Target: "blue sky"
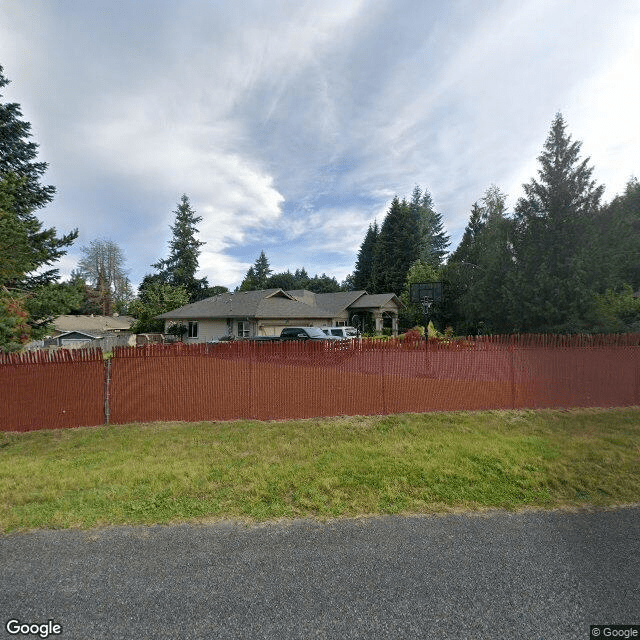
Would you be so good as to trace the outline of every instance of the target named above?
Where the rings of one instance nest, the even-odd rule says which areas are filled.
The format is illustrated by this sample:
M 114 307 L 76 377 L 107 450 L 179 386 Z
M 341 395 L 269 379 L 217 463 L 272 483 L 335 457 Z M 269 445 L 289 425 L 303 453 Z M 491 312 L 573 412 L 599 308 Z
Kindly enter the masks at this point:
M 54 203 L 38 214 L 45 224 L 65 232 L 77 226 L 81 237 L 59 265 L 64 275 L 76 266 L 81 248 L 97 237 L 114 240 L 123 249 L 133 285 L 137 285 L 154 261 L 167 256 L 171 222 L 183 192 L 202 219 L 199 238 L 206 242 L 200 259 L 201 273 L 213 284 L 235 287 L 263 249 L 275 271 L 304 267 L 312 274 L 324 272 L 341 280 L 354 268 L 357 251 L 371 221 L 382 220 L 393 195 L 409 196 L 415 185 L 428 189 L 456 248 L 474 204 L 492 183 L 508 194 L 510 207 L 522 193 L 522 184 L 536 175 L 537 161 L 556 111 L 563 112 L 571 136 L 583 142 L 582 155 L 591 157 L 595 178 L 606 185 L 605 200 L 621 192 L 629 178 L 640 173 L 640 90 L 635 79 L 640 65 L 640 2 L 633 0 L 322 0 L 208 1 L 184 0 L 0 0 L 0 63 L 10 81 L 1 100 L 19 102 L 40 146 L 40 159 L 49 163 L 46 181 L 58 188 Z

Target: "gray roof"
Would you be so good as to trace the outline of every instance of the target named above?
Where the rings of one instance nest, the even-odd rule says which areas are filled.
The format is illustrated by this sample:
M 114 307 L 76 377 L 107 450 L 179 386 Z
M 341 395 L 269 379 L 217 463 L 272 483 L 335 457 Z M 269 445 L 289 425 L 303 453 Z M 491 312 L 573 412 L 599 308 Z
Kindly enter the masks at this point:
M 270 318 L 332 318 L 332 313 L 324 309 L 300 302 L 288 293 L 280 289 L 226 293 L 193 303 L 172 311 L 159 315 L 160 319 L 196 319 L 222 317 L 222 318 L 241 317 Z
M 128 331 L 135 320 L 134 318 L 129 316 L 73 315 L 62 315 L 55 318 L 53 322 L 56 331 L 61 332 L 76 331 L 98 333 L 113 331 Z
M 398 306 L 403 306 L 401 301 L 394 293 L 386 293 L 382 294 L 364 294 L 351 304 L 351 308 L 379 308 L 393 302 Z
M 268 289 L 270 290 L 226 293 L 199 301 L 162 314 L 156 317 L 167 320 L 221 318 L 250 318 L 273 319 L 285 318 L 292 319 L 314 318 L 319 319 L 331 319 L 349 307 L 367 308 L 378 306 L 374 303 L 380 299 L 380 306 L 394 299 L 401 304 L 394 294 L 367 295 L 365 291 L 359 291 L 318 294 L 305 290 L 287 291 L 280 289 Z M 362 299 L 366 300 L 367 304 L 358 304 Z

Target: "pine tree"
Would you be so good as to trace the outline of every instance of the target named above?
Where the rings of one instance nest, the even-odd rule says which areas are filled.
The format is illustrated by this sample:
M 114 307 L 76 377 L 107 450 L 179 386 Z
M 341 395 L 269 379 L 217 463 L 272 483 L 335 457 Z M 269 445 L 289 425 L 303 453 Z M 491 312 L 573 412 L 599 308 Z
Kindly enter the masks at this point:
M 470 218 L 460 243 L 449 259 L 444 276 L 447 282 L 447 297 L 446 306 L 447 322 L 455 324 L 457 333 L 472 334 L 489 332 L 500 333 L 509 331 L 509 320 L 505 317 L 504 308 L 509 294 L 504 284 L 513 266 L 513 257 L 511 249 L 512 222 L 506 215 L 506 196 L 493 184 L 486 191 L 480 203 L 476 202 L 472 207 Z
M 29 254 L 32 269 L 13 280 L 14 285 L 27 290 L 58 280 L 59 269 L 42 271 L 42 267 L 51 266 L 61 257 L 66 254 L 66 247 L 70 246 L 77 237 L 77 230 L 58 238 L 55 228 L 42 229 L 42 223 L 36 218 L 34 211 L 43 207 L 52 201 L 55 191 L 53 186 L 40 184 L 48 165 L 44 162 L 36 162 L 38 151 L 38 145 L 29 139 L 31 135 L 31 124 L 21 119 L 22 113 L 18 103 L 0 103 L 0 179 L 4 186 L 5 196 L 11 199 L 11 211 L 27 231 Z M 10 82 L 3 76 L 3 69 L 0 65 L 0 89 Z M 36 270 L 41 270 L 37 276 L 32 273 Z
M 420 228 L 415 213 L 404 198 L 401 202 L 397 196 L 393 199 L 381 228 L 375 251 L 371 293 L 392 292 L 400 296 L 404 287 L 407 272 L 414 261 L 419 258 L 420 250 Z
M 441 267 L 448 248 L 450 244 L 450 237 L 445 233 L 443 224 L 442 215 L 435 211 L 431 195 L 428 190 L 422 191 L 420 187 L 416 186 L 413 191 L 410 206 L 419 227 L 420 259 L 435 269 Z
M 198 300 L 205 294 L 208 287 L 207 278 L 197 279 L 195 275 L 198 269 L 198 258 L 200 254 L 200 247 L 206 243 L 195 238 L 198 231 L 196 225 L 202 220 L 202 216 L 196 216 L 190 205 L 189 198 L 184 193 L 175 213 L 175 223 L 170 227 L 173 235 L 172 239 L 169 244 L 170 248 L 169 257 L 161 260 L 151 266 L 159 270 L 158 276 L 161 282 L 177 287 L 182 287 L 188 293 L 190 303 Z
M 249 269 L 239 288 L 240 291 L 249 291 L 264 290 L 268 288 L 269 278 L 272 273 L 267 256 L 262 250 L 255 263 Z
M 372 292 L 372 278 L 375 255 L 375 249 L 379 236 L 379 229 L 376 220 L 372 225 L 370 224 L 367 232 L 359 250 L 356 264 L 352 279 L 353 290 L 364 290 Z
M 624 193 L 615 197 L 609 204 L 603 207 L 597 218 L 592 232 L 591 247 L 591 254 L 598 276 L 595 287 L 601 294 L 608 289 L 622 289 L 627 283 L 636 293 L 640 288 L 640 183 L 635 177 L 628 181 Z
M 21 119 L 22 113 L 18 103 L 0 103 L 0 350 L 15 350 L 31 338 L 37 338 L 44 334 L 49 319 L 69 310 L 76 300 L 71 289 L 58 285 L 59 269 L 50 267 L 67 252 L 66 248 L 71 245 L 78 235 L 77 230 L 59 238 L 55 228 L 43 229 L 34 212 L 50 203 L 56 190 L 53 186 L 40 184 L 48 163 L 37 161 L 38 145 L 31 140 L 31 124 Z M 0 65 L 0 89 L 8 84 Z
M 539 178 L 523 185 L 525 196 L 519 199 L 515 209 L 515 229 L 514 240 L 516 273 L 508 288 L 519 293 L 509 308 L 512 325 L 518 331 L 572 332 L 589 330 L 584 321 L 592 304 L 592 294 L 586 269 L 588 264 L 588 232 L 598 211 L 604 187 L 596 185 L 592 178 L 593 169 L 588 166 L 589 158 L 581 161 L 579 157 L 581 144 L 568 136 L 562 114 L 557 113 L 539 159 L 541 166 L 538 172 Z

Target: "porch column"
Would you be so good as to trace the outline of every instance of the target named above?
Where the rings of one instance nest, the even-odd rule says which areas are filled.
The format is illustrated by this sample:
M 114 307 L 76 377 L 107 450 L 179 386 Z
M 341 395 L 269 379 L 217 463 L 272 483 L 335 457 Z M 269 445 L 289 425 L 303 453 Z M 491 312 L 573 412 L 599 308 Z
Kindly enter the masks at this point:
M 397 337 L 398 333 L 398 315 L 397 313 L 393 313 L 392 318 L 392 335 Z
M 378 312 L 374 312 L 375 325 L 376 333 L 380 335 L 383 331 L 383 320 L 382 313 Z

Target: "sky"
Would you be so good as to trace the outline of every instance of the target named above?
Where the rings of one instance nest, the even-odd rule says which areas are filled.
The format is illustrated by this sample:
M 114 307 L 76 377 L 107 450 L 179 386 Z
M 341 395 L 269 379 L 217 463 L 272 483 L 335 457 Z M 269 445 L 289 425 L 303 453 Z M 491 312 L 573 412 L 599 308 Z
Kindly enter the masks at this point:
M 352 271 L 369 223 L 381 223 L 394 195 L 408 198 L 416 185 L 428 190 L 451 238 L 450 251 L 458 245 L 473 206 L 493 184 L 507 194 L 510 208 L 523 193 L 522 185 L 537 176 L 539 157 L 556 113 L 563 113 L 569 135 L 582 142 L 582 158 L 590 157 L 596 182 L 606 185 L 605 202 L 622 193 L 629 178 L 640 175 L 640 84 L 636 80 L 640 63 L 640 0 L 117 0 L 0 0 L 0 64 L 11 83 L 3 89 L 2 102 L 18 102 L 39 146 L 39 159 L 50 164 L 44 181 L 57 187 L 54 201 L 37 215 L 61 234 L 77 228 L 80 237 L 58 265 L 67 277 L 92 239 L 111 239 L 121 247 L 134 288 L 169 251 L 170 231 L 182 193 L 187 195 L 200 221 L 200 277 L 207 276 L 210 284 L 236 288 L 263 249 L 274 272 L 304 268 L 312 275 L 325 273 L 341 281 Z

